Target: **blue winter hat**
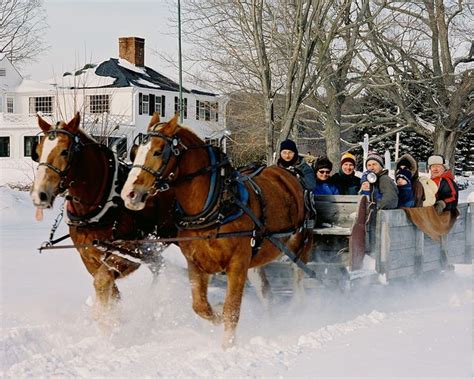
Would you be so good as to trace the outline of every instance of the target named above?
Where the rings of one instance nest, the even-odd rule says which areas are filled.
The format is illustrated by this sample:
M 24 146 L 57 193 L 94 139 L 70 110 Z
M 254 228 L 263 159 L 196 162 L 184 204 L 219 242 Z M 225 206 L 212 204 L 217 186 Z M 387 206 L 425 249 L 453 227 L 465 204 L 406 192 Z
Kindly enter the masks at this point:
M 298 150 L 296 146 L 295 142 L 289 139 L 285 139 L 287 140 L 282 141 L 280 145 L 280 152 L 284 150 L 288 150 L 293 151 L 297 156 L 298 154 Z
M 368 170 L 364 172 L 361 177 L 360 182 L 361 184 L 368 181 L 367 178 L 368 174 L 372 172 L 374 171 L 372 171 Z
M 405 180 L 409 183 L 411 183 L 412 175 L 411 171 L 407 169 L 399 169 L 396 173 L 396 179 L 401 178 Z

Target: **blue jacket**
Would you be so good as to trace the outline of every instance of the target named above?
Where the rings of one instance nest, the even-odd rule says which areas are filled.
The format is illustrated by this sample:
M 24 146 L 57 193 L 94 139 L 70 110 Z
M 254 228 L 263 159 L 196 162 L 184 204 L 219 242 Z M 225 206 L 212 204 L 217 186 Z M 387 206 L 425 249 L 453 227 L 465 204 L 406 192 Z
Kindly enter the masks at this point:
M 414 207 L 415 203 L 415 198 L 413 193 L 412 186 L 409 182 L 408 184 L 400 186 L 398 186 L 398 208 L 405 207 Z
M 317 179 L 316 180 L 316 185 L 313 191 L 314 196 L 315 195 L 339 195 L 339 191 L 335 185 L 327 181 L 321 181 Z

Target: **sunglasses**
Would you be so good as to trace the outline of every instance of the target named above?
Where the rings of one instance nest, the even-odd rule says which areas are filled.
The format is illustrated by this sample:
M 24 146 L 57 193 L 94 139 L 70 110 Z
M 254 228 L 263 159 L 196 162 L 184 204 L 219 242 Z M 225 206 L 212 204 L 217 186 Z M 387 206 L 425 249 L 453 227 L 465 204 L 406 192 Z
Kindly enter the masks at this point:
M 323 174 L 327 174 L 329 175 L 331 171 L 329 170 L 318 170 L 318 173 Z

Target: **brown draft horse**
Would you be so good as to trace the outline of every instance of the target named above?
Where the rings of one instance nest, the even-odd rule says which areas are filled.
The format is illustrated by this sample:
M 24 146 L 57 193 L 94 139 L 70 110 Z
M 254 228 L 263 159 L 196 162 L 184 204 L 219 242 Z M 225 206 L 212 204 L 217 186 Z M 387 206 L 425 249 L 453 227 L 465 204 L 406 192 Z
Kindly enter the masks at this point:
M 79 128 L 80 117 L 78 112 L 69 123 L 58 122 L 54 127 L 38 116 L 38 123 L 44 134 L 33 153 L 36 157 L 39 164 L 31 192 L 33 203 L 38 209 L 51 208 L 56 196 L 67 191 L 67 205 L 69 229 L 70 236 L 75 245 L 91 245 L 94 240 L 109 241 L 116 239 L 135 239 L 154 230 L 159 230 L 161 237 L 171 237 L 177 234 L 170 214 L 173 204 L 172 193 L 150 199 L 142 212 L 133 212 L 124 207 L 119 195 L 121 175 L 125 179 L 126 172 L 121 174 L 116 157 L 109 148 L 96 142 Z M 92 275 L 96 296 L 94 315 L 103 327 L 110 327 L 110 311 L 119 297 L 119 291 L 114 280 L 127 276 L 138 268 L 139 264 L 119 256 L 107 254 L 94 247 L 78 247 L 80 256 L 88 271 Z
M 210 165 L 211 158 L 204 142 L 188 129 L 178 125 L 176 116 L 168 122 L 159 124 L 159 117 L 153 116 L 149 126 L 147 139 L 139 146 L 133 167 L 121 192 L 126 207 L 135 210 L 143 209 L 148 195 L 157 191 L 157 184 L 161 179 L 167 183 L 159 189 L 164 190 L 170 185 L 174 188 L 177 201 L 184 215 L 195 215 L 202 212 L 210 191 L 211 181 L 210 171 L 205 171 Z M 216 324 L 224 321 L 224 333 L 223 348 L 233 346 L 235 339 L 235 330 L 239 319 L 241 303 L 248 269 L 265 264 L 279 257 L 282 252 L 265 238 L 257 254 L 252 255 L 251 236 L 216 239 L 180 241 L 179 245 L 188 263 L 188 274 L 192 289 L 193 309 L 200 316 Z M 311 244 L 311 238 L 307 238 L 307 230 L 296 229 L 304 222 L 305 213 L 302 187 L 297 178 L 287 171 L 272 165 L 253 178 L 260 189 L 266 206 L 262 208 L 261 201 L 245 181 L 249 195 L 248 206 L 258 218 L 265 218 L 265 231 L 275 232 L 292 229 L 296 231 L 289 237 L 281 239 L 292 252 L 307 260 Z M 222 233 L 250 230 L 254 229 L 254 221 L 245 213 L 235 220 L 215 228 L 210 227 L 191 230 L 180 230 L 177 237 L 207 236 Z M 227 290 L 222 315 L 213 310 L 207 299 L 208 275 L 224 271 L 227 275 Z

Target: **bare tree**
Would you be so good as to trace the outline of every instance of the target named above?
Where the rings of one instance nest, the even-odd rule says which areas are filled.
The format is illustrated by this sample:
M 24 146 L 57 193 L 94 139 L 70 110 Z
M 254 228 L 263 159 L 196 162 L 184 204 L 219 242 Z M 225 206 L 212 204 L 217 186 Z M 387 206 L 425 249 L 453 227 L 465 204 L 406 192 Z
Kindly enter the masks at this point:
M 267 161 L 272 162 L 276 144 L 289 136 L 301 104 L 321 78 L 322 71 L 320 62 L 314 60 L 316 48 L 323 54 L 329 49 L 333 39 L 326 37 L 335 35 L 344 21 L 345 8 L 334 7 L 335 0 L 292 1 L 278 0 L 251 0 L 246 2 L 234 0 L 186 0 L 185 5 L 185 35 L 195 48 L 196 60 L 205 66 L 203 79 L 208 83 L 218 83 L 221 89 L 223 85 L 227 91 L 244 90 L 248 92 L 260 93 L 265 120 Z M 275 129 L 274 106 L 275 99 L 278 95 L 285 98 L 280 124 L 280 131 Z
M 17 65 L 33 60 L 47 48 L 44 42 L 44 35 L 47 27 L 45 14 L 42 0 L 0 0 L 0 53 L 6 54 L 11 62 Z
M 369 15 L 369 0 L 358 1 L 354 0 L 337 0 L 332 3 L 332 13 L 341 15 L 339 24 L 333 24 L 336 29 L 326 28 L 319 31 L 325 44 L 318 43 L 313 60 L 319 63 L 321 80 L 315 81 L 308 100 L 304 102 L 300 119 L 300 123 L 317 131 L 315 125 L 320 125 L 320 135 L 326 142 L 326 153 L 336 167 L 340 156 L 341 134 L 355 127 L 355 121 L 359 116 L 346 106 L 346 102 L 350 102 L 364 91 L 366 82 L 363 75 L 355 68 L 359 65 L 357 57 L 361 43 L 359 30 L 366 22 Z M 373 13 L 378 14 L 383 8 L 385 4 L 381 3 Z M 318 139 L 317 133 L 312 133 L 309 138 Z
M 458 139 L 474 127 L 474 96 L 473 43 L 470 39 L 468 20 L 472 18 L 472 12 L 465 0 L 460 0 L 454 3 L 442 0 L 425 0 L 417 2 L 389 2 L 386 7 L 386 11 L 373 19 L 369 19 L 362 39 L 368 48 L 366 56 L 361 56 L 364 63 L 363 70 L 369 81 L 369 89 L 390 100 L 397 110 L 391 112 L 391 120 L 413 129 L 418 133 L 433 140 L 434 153 L 443 154 L 452 164 Z

